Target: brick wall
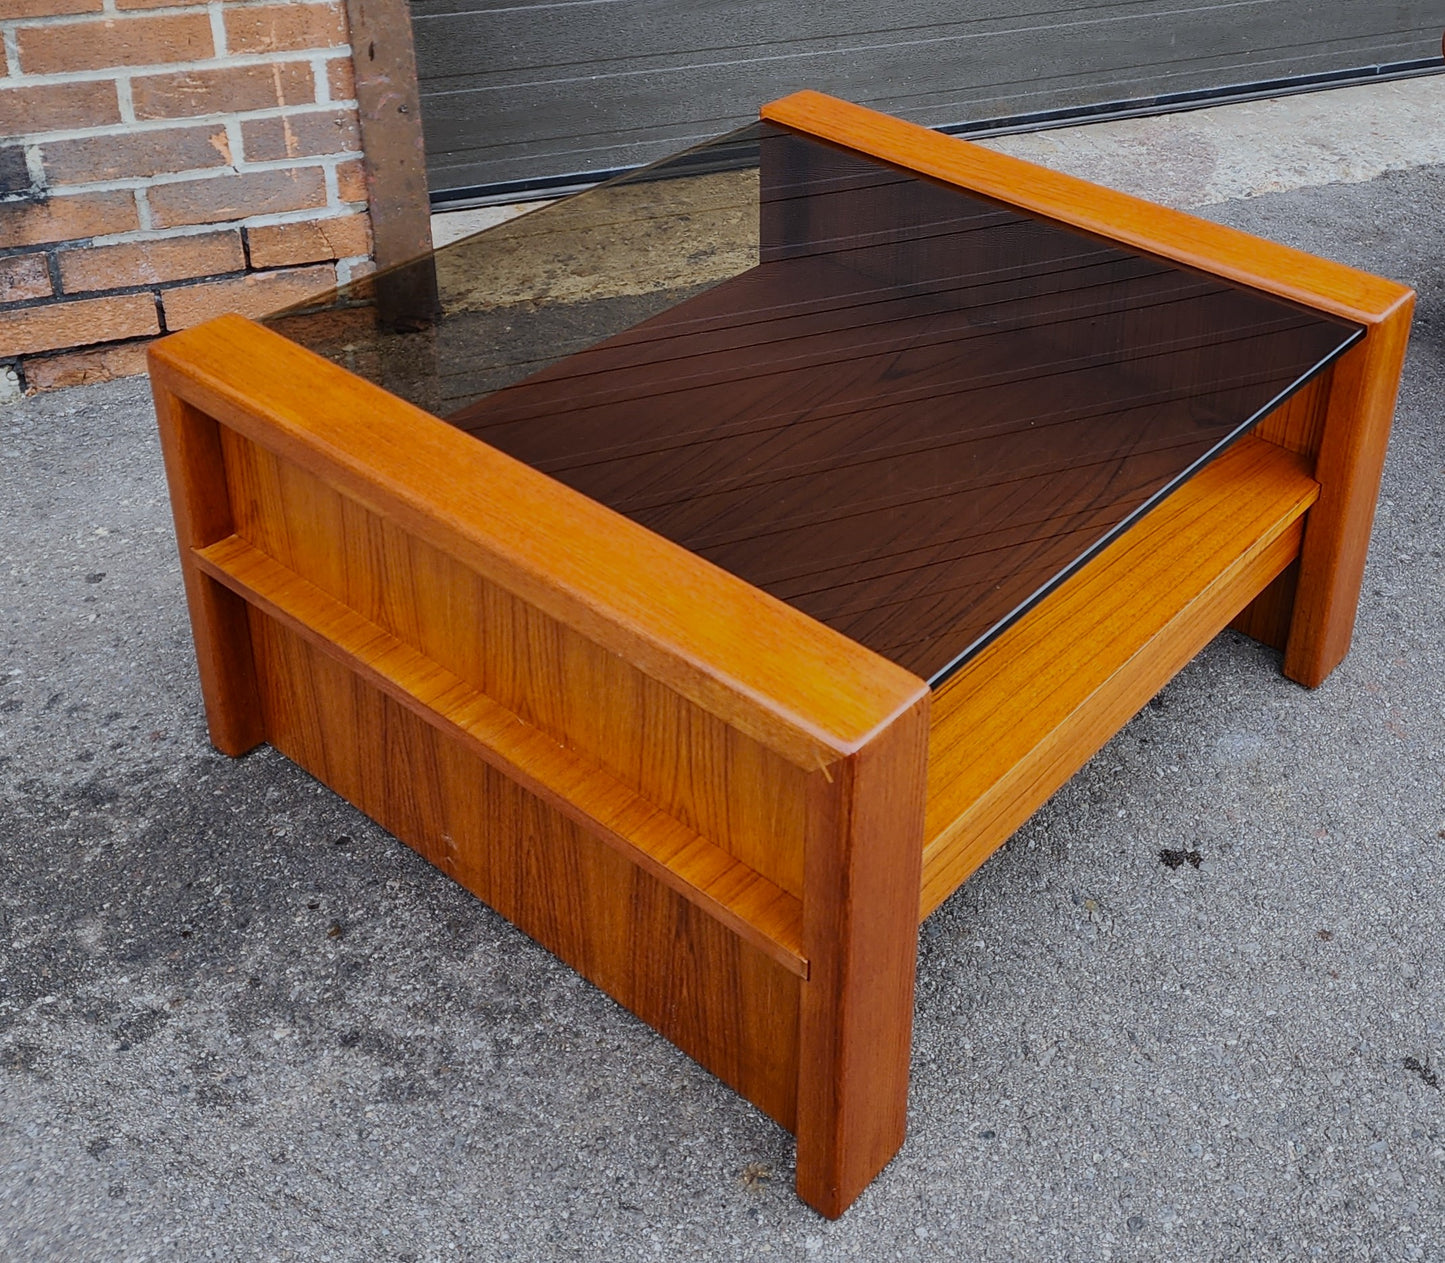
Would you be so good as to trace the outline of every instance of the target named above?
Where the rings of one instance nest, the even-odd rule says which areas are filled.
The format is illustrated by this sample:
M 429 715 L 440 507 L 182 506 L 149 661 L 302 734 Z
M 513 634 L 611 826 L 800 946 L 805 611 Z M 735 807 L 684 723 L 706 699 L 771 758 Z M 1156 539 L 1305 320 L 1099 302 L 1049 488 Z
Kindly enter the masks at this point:
M 0 387 L 44 389 L 142 370 L 146 341 L 229 310 L 256 314 L 311 295 L 370 267 L 371 241 L 345 10 L 336 0 L 0 0 L 0 326 Z

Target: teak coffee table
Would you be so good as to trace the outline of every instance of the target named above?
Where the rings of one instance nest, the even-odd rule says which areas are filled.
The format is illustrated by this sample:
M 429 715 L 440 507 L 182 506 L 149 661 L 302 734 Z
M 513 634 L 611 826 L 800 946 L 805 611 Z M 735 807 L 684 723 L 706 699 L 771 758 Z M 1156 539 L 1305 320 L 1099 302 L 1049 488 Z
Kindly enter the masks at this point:
M 797 1135 L 797 1192 L 823 1215 L 838 1216 L 898 1149 L 904 1135 L 918 924 L 1214 635 L 1229 624 L 1282 649 L 1288 677 L 1317 686 L 1347 652 L 1414 295 L 1409 289 L 806 91 L 766 106 L 759 124 L 258 324 L 228 316 L 166 339 L 151 351 L 152 374 L 211 739 L 231 756 L 267 741 L 377 820 Z

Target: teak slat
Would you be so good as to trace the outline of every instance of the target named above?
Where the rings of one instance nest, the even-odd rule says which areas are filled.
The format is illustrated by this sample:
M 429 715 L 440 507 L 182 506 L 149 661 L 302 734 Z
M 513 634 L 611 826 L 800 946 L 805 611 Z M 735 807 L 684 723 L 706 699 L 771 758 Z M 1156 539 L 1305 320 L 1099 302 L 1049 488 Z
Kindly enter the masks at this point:
M 186 398 L 208 415 L 300 467 L 327 478 L 344 493 L 586 635 L 806 769 L 817 769 L 855 752 L 927 693 L 919 678 L 666 540 L 270 331 L 238 316 L 226 316 L 167 338 L 149 351 L 157 386 Z M 265 365 L 265 371 L 238 378 L 236 364 Z
M 1302 519 L 1319 492 L 1301 457 L 1247 436 L 1176 491 L 1135 527 L 968 663 L 935 695 L 930 743 L 929 789 L 920 917 L 926 917 L 1142 706 L 1298 554 Z
M 196 551 L 197 564 L 209 575 L 450 736 L 462 738 L 490 764 L 628 856 L 634 862 L 799 977 L 809 975 L 801 950 L 801 903 L 643 799 L 603 771 L 578 758 L 434 662 L 293 573 L 245 541 L 233 536 Z

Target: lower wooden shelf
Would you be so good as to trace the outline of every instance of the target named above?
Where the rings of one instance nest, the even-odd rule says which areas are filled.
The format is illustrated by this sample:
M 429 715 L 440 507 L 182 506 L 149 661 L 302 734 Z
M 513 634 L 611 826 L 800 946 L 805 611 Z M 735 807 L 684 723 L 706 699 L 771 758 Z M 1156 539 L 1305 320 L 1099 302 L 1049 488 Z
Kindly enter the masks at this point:
M 1299 553 L 1304 515 L 1320 494 L 1305 458 L 1248 435 L 1177 490 L 1111 546 L 972 659 L 933 696 L 920 919 L 925 918 Z

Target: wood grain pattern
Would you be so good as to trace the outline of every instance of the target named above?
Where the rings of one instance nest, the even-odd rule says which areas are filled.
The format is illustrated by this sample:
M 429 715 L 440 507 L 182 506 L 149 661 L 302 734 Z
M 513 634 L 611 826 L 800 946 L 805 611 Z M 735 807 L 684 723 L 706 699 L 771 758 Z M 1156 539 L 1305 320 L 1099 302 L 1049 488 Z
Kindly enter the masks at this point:
M 802 993 L 799 1059 L 797 1188 L 800 1196 L 827 1217 L 838 1217 L 896 1152 L 904 1140 L 916 962 L 916 924 L 926 772 L 929 699 L 925 697 L 859 754 L 838 767 L 831 778 L 812 780 L 803 943 L 813 969 Z
M 1326 420 L 1314 471 L 1322 492 L 1306 528 L 1293 616 L 1284 662 L 1285 675 L 1309 687 L 1317 687 L 1344 658 L 1351 643 L 1374 515 L 1405 354 L 1415 295 L 1406 289 L 1379 321 L 1369 327 L 1366 339 L 1346 353 L 1335 367 Z
M 580 758 L 461 679 L 234 535 L 195 553 L 199 567 L 247 601 L 472 752 L 557 811 L 623 853 L 631 861 L 799 977 L 807 977 L 807 963 L 801 955 L 801 903 L 586 759 Z
M 218 750 L 235 758 L 265 740 L 244 602 L 197 568 L 192 552 L 231 534 L 233 529 L 219 429 L 215 421 L 155 381 L 153 393 L 210 740 Z
M 921 680 L 655 535 L 249 321 L 230 315 L 172 336 L 153 349 L 153 370 L 164 385 L 184 383 L 185 395 L 208 415 L 253 441 L 264 433 L 269 450 L 302 470 L 327 473 L 335 488 L 466 565 L 808 771 L 856 751 L 922 695 Z M 238 380 L 236 364 L 265 364 L 267 371 Z M 778 645 L 795 645 L 798 655 L 783 662 L 775 652 Z
M 529 725 L 660 808 L 686 829 L 709 839 L 796 898 L 802 891 L 804 773 L 796 765 L 641 672 L 629 663 L 322 481 L 228 430 L 223 443 L 237 533 L 283 566 Z
M 1414 298 L 1412 290 L 1395 282 L 974 146 L 815 92 L 802 91 L 763 107 L 764 119 L 1127 246 L 1363 326 L 1366 336 L 1333 368 L 1322 425 L 1301 406 L 1271 437 L 1292 448 L 1310 444 L 1317 453 L 1315 472 L 1322 489 L 1317 509 L 1311 513 L 1291 609 L 1284 673 L 1311 688 L 1319 684 L 1348 652 Z M 1268 594 L 1257 624 L 1277 639 L 1286 585 Z
M 1302 517 L 1319 493 L 1303 459 L 1248 436 L 1185 484 L 1134 528 L 974 658 L 935 695 L 930 741 L 928 807 L 920 915 L 925 918 L 1145 703 L 1299 553 Z
M 811 93 L 768 106 L 764 116 L 888 162 L 1367 326 L 1366 338 L 1323 380 L 1215 460 L 974 658 L 932 698 L 919 678 L 669 541 L 247 321 L 228 316 L 153 347 L 152 372 L 209 718 L 217 745 L 235 754 L 264 738 L 453 876 L 798 1135 L 798 1193 L 825 1215 L 838 1215 L 896 1151 L 904 1136 L 917 918 L 928 913 L 1241 608 L 1255 633 L 1280 638 L 1289 619 L 1287 671 L 1311 682 L 1347 645 L 1412 297 L 1401 287 L 1093 188 Z M 868 276 L 884 256 L 854 259 Z
M 254 608 L 251 615 L 268 741 L 442 869 L 783 1125 L 795 1128 L 799 979 L 643 870 L 493 768 L 472 751 Z

